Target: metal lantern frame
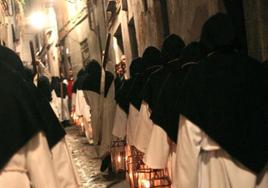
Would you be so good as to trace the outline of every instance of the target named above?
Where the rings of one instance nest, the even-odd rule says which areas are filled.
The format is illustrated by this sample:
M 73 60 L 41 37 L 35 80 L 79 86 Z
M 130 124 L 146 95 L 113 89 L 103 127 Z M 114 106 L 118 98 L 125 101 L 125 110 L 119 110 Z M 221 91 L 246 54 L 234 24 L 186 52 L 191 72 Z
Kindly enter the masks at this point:
M 119 139 L 112 141 L 111 147 L 110 152 L 111 150 L 111 157 L 112 165 L 114 172 L 118 173 L 127 171 L 126 170 L 126 162 L 125 164 L 126 157 L 126 153 L 125 149 L 126 145 L 126 141 L 123 139 Z
M 126 153 L 128 154 L 126 159 L 127 173 L 127 180 L 129 181 L 131 188 L 155 188 L 159 187 L 164 188 L 170 188 L 171 186 L 171 182 L 168 171 L 165 167 L 165 169 L 153 169 L 149 167 L 142 161 L 144 154 L 145 153 L 143 153 L 133 146 L 127 146 L 126 149 Z

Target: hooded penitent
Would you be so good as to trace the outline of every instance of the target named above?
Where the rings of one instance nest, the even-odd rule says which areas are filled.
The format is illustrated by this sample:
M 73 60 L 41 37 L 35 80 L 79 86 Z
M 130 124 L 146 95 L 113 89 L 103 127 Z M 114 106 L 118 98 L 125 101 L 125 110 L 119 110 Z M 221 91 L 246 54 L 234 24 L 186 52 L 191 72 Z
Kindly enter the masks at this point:
M 214 140 L 226 151 L 234 158 L 256 173 L 259 173 L 267 163 L 268 157 L 268 144 L 267 140 L 268 124 L 268 114 L 267 110 L 268 106 L 268 80 L 266 72 L 260 63 L 246 56 L 241 55 L 231 48 L 234 37 L 233 27 L 229 17 L 223 14 L 219 13 L 209 19 L 204 25 L 202 29 L 201 41 L 207 49 L 211 53 L 189 72 L 183 85 L 181 103 L 181 114 L 198 126 L 210 137 Z
M 81 68 L 77 74 L 77 77 L 73 85 L 72 92 L 75 93 L 77 92 L 77 89 L 82 87 L 83 78 L 85 77 L 86 73 L 84 69 L 82 67 L 82 70 Z
M 49 79 L 45 76 L 41 76 L 38 78 L 37 87 L 38 89 L 43 96 L 50 102 L 52 99 L 51 91 L 51 87 L 49 81 Z
M 51 84 L 51 89 L 54 90 L 57 96 L 57 97 L 61 97 L 65 98 L 67 95 L 67 85 L 63 83 L 62 84 L 62 79 L 61 79 L 58 77 L 52 77 Z
M 151 110 L 153 109 L 158 97 L 160 91 L 168 76 L 170 72 L 178 67 L 178 60 L 181 54 L 182 49 L 185 45 L 182 39 L 178 36 L 174 34 L 172 34 L 166 38 L 162 46 L 161 53 L 164 64 L 162 67 L 150 75 L 141 93 L 142 99 L 143 100 L 148 104 Z
M 84 90 L 92 91 L 98 93 L 100 93 L 101 75 L 101 67 L 99 63 L 95 60 L 93 59 L 87 65 L 86 64 L 85 71 L 87 74 L 83 80 L 83 81 L 81 89 Z
M 34 136 L 38 131 L 44 131 L 50 148 L 51 148 L 63 138 L 65 134 L 47 100 L 41 95 L 36 87 L 32 83 L 27 80 L 20 58 L 12 51 L 8 49 L 4 49 L 4 58 L 0 60 L 0 75 L 1 84 L 0 101 L 1 105 L 0 112 L 0 121 L 3 122 L 0 127 L 1 136 L 0 137 L 0 169 L 8 162 L 10 158 Z M 0 54 L 3 55 L 3 51 L 0 49 Z
M 141 104 L 142 100 L 141 96 L 141 92 L 146 83 L 147 80 L 151 73 L 152 73 L 158 69 L 160 68 L 160 67 L 163 63 L 160 52 L 157 48 L 153 47 L 147 47 L 143 54 L 142 61 L 142 68 L 141 73 L 136 75 L 134 79 L 133 83 L 130 90 L 129 89 L 128 97 L 131 104 L 138 110 L 140 109 Z
M 177 140 L 178 126 L 180 110 L 180 107 L 178 103 L 181 92 L 183 81 L 188 71 L 193 66 L 205 56 L 200 45 L 198 42 L 192 42 L 182 50 L 180 61 L 179 59 L 177 63 L 179 66 L 170 71 L 170 73 L 165 81 L 157 99 L 157 102 L 155 106 L 152 110 L 151 117 L 150 117 L 156 125 L 160 126 L 167 134 L 175 144 Z
M 181 50 L 185 47 L 185 44 L 183 40 L 178 35 L 172 34 L 168 36 L 163 43 L 161 50 L 161 54 L 163 58 L 164 61 L 167 62 L 171 61 L 180 57 L 181 54 Z
M 130 79 L 124 81 L 115 98 L 119 106 L 128 114 L 129 108 L 129 99 L 128 101 L 127 95 L 129 91 L 134 80 L 136 74 L 140 73 L 142 70 L 142 58 L 138 57 L 139 58 L 134 59 L 131 64 L 129 70 L 130 68 Z

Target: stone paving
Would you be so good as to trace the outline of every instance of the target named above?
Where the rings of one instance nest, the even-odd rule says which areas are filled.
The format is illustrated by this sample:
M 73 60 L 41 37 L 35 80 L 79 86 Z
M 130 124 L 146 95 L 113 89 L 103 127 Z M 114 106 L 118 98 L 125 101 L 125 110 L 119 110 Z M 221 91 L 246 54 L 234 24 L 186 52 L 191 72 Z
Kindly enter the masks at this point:
M 81 183 L 81 188 L 129 188 L 129 187 L 125 180 L 114 177 L 108 176 L 107 174 L 99 172 L 100 164 L 100 159 L 98 159 L 96 154 L 95 147 L 89 144 L 86 137 L 82 136 L 77 127 L 73 126 L 66 128 L 67 135 L 66 138 L 69 149 L 72 155 L 73 161 L 76 167 Z

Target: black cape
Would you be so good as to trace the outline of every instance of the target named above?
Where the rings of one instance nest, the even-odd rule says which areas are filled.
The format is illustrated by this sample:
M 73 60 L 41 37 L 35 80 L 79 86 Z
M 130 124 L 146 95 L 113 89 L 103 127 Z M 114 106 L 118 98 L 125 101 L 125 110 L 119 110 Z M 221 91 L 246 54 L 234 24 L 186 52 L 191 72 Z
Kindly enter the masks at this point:
M 180 112 L 179 105 L 175 103 L 176 100 L 180 94 L 182 89 L 182 85 L 185 77 L 187 73 L 188 72 L 184 70 L 177 67 L 174 67 L 174 69 L 170 71 L 170 72 L 166 79 L 160 92 L 159 93 L 156 104 L 152 110 L 151 116 L 150 117 L 154 123 L 155 124 L 161 127 L 167 134 L 171 140 L 175 143 L 177 142 L 178 127 L 179 115 Z M 182 62 L 178 62 L 179 65 Z
M 21 80 L 15 73 L 8 70 L 0 61 L 0 78 L 1 84 L 0 101 L 1 105 L 0 110 L 0 122 L 1 120 L 0 132 L 1 136 L 0 137 L 0 169 L 2 169 L 12 156 L 32 138 L 37 133 L 42 130 L 42 126 L 40 126 L 40 116 L 37 109 L 35 109 L 35 105 L 33 100 L 29 99 L 29 92 L 27 87 L 25 81 Z
M 165 130 L 170 138 L 174 141 L 174 137 L 175 138 L 178 131 L 177 130 L 179 129 L 174 129 L 170 126 L 168 121 L 167 120 L 168 115 L 170 112 L 170 107 L 173 103 L 174 105 L 174 100 L 177 96 L 180 91 L 180 86 L 183 80 L 185 74 L 184 73 L 178 66 L 174 66 L 173 70 L 169 70 L 169 73 L 166 78 L 162 85 L 163 85 L 157 96 L 155 97 L 154 102 L 155 105 L 151 107 L 152 111 L 152 112 L 150 117 L 154 123 L 155 124 L 159 126 Z M 181 61 L 177 60 L 177 64 L 179 65 Z
M 149 77 L 152 73 L 162 67 L 158 66 L 154 66 L 149 68 L 142 73 L 138 74 L 134 77 L 133 82 L 131 86 L 127 95 L 130 102 L 139 112 L 142 101 L 142 95 L 141 91 L 143 91 L 143 89 Z
M 173 68 L 175 69 L 177 68 L 176 63 L 178 61 L 174 61 L 174 62 L 165 65 L 160 68 L 152 73 L 148 78 L 146 83 L 142 90 L 141 95 L 142 100 L 146 102 L 151 110 L 151 111 L 155 108 L 155 104 L 156 104 L 159 97 L 159 94 L 161 90 L 166 83 L 166 81 L 170 72 Z
M 67 95 L 67 85 L 61 81 L 64 81 L 61 78 L 57 77 L 52 77 L 51 84 L 51 89 L 55 91 L 57 97 L 61 97 L 61 83 L 62 85 L 63 93 L 63 97 L 64 99 Z
M 115 99 L 117 103 L 124 111 L 124 112 L 128 114 L 129 112 L 129 101 L 127 95 L 130 89 L 133 82 L 133 79 L 127 79 L 129 80 L 125 80 L 122 85 L 115 98 Z
M 181 89 L 184 78 L 188 71 L 193 66 L 197 64 L 196 62 L 200 61 L 204 57 L 204 53 L 201 46 L 199 42 L 192 42 L 183 49 L 181 53 L 181 58 L 172 62 L 171 62 L 166 65 L 166 70 L 167 68 L 169 73 L 167 78 L 163 84 L 163 86 L 159 93 L 159 96 L 155 100 L 156 106 L 152 109 L 151 118 L 154 123 L 163 128 L 166 132 L 173 142 L 177 143 L 178 123 L 179 121 L 180 107 L 178 103 L 175 103 L 179 97 L 181 93 Z M 154 86 L 157 87 L 157 85 Z
M 4 123 L 0 128 L 1 137 L 0 138 L 0 169 L 2 169 L 12 156 L 32 138 L 36 134 L 40 131 L 44 131 L 50 148 L 51 148 L 56 144 L 64 137 L 65 133 L 46 99 L 42 97 L 38 90 L 15 71 L 6 66 L 0 61 L 0 74 L 1 86 L 0 98 L 1 102 L 0 113 L 0 121 Z
M 172 34 L 167 37 L 164 41 L 161 50 L 161 54 L 163 62 L 163 66 L 158 70 L 151 74 L 146 83 L 141 93 L 142 99 L 143 100 L 148 104 L 150 109 L 152 110 L 157 101 L 157 99 L 159 95 L 159 93 L 163 86 L 167 78 L 169 73 L 174 67 L 174 66 L 170 64 L 176 64 L 177 61 L 173 61 L 180 58 L 182 49 L 183 49 L 185 45 L 182 39 L 178 36 L 174 34 Z M 168 63 L 171 62 L 173 63 Z
M 50 102 L 52 100 L 51 87 L 49 81 L 49 79 L 45 76 L 41 76 L 38 78 L 37 87 L 38 89 L 41 94 Z
M 57 144 L 65 135 L 65 131 L 61 126 L 49 103 L 41 94 L 31 81 L 28 78 L 22 63 L 20 59 L 16 53 L 9 49 L 1 46 L 0 51 L 0 65 L 1 77 L 0 75 L 1 83 L 1 94 L 0 121 L 5 122 L 4 126 L 0 126 L 0 133 L 2 134 L 0 143 L 1 143 L 0 149 L 1 154 L 0 159 L 0 168 L 2 168 L 14 154 L 30 139 L 39 131 L 44 131 L 50 148 Z M 14 137 L 14 140 L 10 137 Z
M 102 72 L 101 71 L 101 67 L 99 63 L 95 60 L 93 60 L 89 62 L 85 68 L 87 70 L 85 70 L 87 74 L 84 77 L 82 82 L 82 86 L 81 89 L 83 90 L 87 90 L 95 92 L 99 94 L 100 94 L 101 76 Z
M 160 51 L 157 48 L 153 47 L 149 47 L 144 51 L 142 59 L 142 64 L 141 73 L 137 74 L 134 76 L 134 80 L 130 89 L 128 93 L 128 98 L 131 104 L 139 111 L 140 109 L 141 104 L 142 100 L 142 93 L 141 93 L 147 81 L 147 80 L 151 74 L 152 73 L 160 68 L 163 63 L 163 60 L 162 60 Z
M 77 75 L 77 77 L 73 85 L 72 92 L 75 93 L 78 91 L 76 90 L 82 88 L 83 77 L 84 77 L 86 73 L 84 69 L 80 69 Z
M 116 94 L 115 99 L 118 105 L 128 114 L 129 110 L 129 100 L 127 96 L 128 96 L 129 90 L 130 90 L 135 78 L 135 75 L 141 72 L 142 70 L 142 60 L 139 56 L 138 58 L 134 59 L 131 63 L 129 70 L 130 70 L 130 78 L 122 83 L 122 85 L 119 90 Z
M 243 56 L 233 51 L 216 52 L 205 59 L 197 66 L 194 67 L 187 76 L 182 89 L 181 108 L 181 114 L 183 115 L 198 126 L 232 156 L 257 174 L 263 169 L 267 162 L 268 158 L 268 143 L 267 139 L 268 127 L 268 81 L 266 72 L 263 68 L 260 63 L 248 57 Z

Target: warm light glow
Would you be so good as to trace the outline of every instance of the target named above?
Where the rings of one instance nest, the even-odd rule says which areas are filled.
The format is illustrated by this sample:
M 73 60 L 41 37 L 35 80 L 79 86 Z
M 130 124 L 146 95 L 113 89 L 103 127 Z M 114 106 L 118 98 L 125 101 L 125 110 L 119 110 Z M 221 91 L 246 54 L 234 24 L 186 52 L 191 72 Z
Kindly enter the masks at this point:
M 148 180 L 141 180 L 143 188 L 150 188 L 150 181 Z
M 68 56 L 69 52 L 69 49 L 67 47 L 66 49 L 66 53 Z
M 117 162 L 118 161 L 120 164 L 121 160 L 121 156 L 118 156 Z
M 46 21 L 46 17 L 43 13 L 39 12 L 37 12 L 33 13 L 29 18 L 29 21 L 32 26 L 37 29 L 43 29 L 45 27 Z

